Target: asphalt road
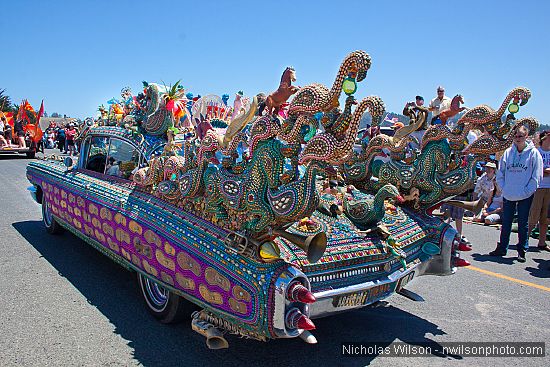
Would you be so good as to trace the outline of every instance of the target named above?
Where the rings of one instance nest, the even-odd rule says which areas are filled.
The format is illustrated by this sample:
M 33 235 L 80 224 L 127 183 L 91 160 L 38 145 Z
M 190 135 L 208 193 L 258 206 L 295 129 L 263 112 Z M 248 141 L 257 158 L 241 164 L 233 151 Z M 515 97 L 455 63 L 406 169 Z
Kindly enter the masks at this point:
M 389 346 L 401 341 L 413 346 L 423 342 L 436 347 L 443 342 L 545 342 L 550 339 L 550 253 L 529 252 L 526 264 L 515 262 L 513 250 L 506 258 L 497 260 L 484 255 L 494 248 L 499 233 L 497 229 L 474 225 L 465 225 L 465 233 L 474 243 L 474 250 L 465 256 L 477 270 L 464 268 L 455 275 L 447 277 L 422 276 L 407 287 L 422 296 L 426 302 L 414 302 L 400 296 L 390 297 L 390 306 L 385 308 L 365 309 L 315 321 L 318 345 L 308 345 L 299 339 L 275 340 L 265 343 L 228 336 L 230 349 L 211 352 L 206 348 L 204 338 L 192 331 L 189 323 L 172 326 L 159 324 L 146 312 L 137 289 L 134 275 L 120 267 L 73 235 L 52 236 L 47 234 L 41 221 L 40 206 L 33 201 L 26 189 L 29 185 L 24 173 L 28 159 L 0 156 L 0 366 L 121 366 L 134 365 L 157 366 L 329 366 L 397 365 L 420 366 L 465 365 L 488 366 L 549 366 L 550 358 L 522 358 L 466 357 L 449 353 L 431 357 L 406 357 L 390 358 L 375 354 L 344 358 L 341 354 L 343 342 L 375 342 L 380 346 Z M 516 234 L 512 234 L 512 244 L 516 239 Z

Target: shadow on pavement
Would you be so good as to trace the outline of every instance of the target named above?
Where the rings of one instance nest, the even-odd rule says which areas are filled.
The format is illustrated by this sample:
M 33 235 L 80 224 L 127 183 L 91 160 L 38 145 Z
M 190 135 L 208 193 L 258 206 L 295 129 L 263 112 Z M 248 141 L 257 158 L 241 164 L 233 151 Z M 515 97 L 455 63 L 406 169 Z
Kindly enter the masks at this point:
M 471 255 L 474 260 L 480 262 L 492 262 L 509 265 L 513 265 L 516 259 L 516 256 L 510 257 L 508 257 L 512 254 L 508 253 L 507 257 L 492 256 L 487 254 L 484 254 L 474 253 Z
M 229 366 L 258 365 L 291 365 L 308 366 L 331 365 L 362 366 L 370 363 L 378 356 L 342 357 L 342 344 L 354 342 L 375 342 L 383 348 L 398 340 L 413 345 L 430 346 L 434 349 L 441 349 L 441 345 L 426 337 L 427 334 L 438 335 L 446 334 L 435 324 L 394 307 L 364 309 L 314 321 L 318 329 L 314 332 L 319 344 L 309 345 L 299 339 L 276 339 L 265 343 L 228 336 L 229 349 L 214 351 L 207 350 L 204 338 L 191 330 L 190 321 L 179 325 L 164 325 L 159 323 L 148 313 L 143 305 L 134 274 L 122 268 L 76 237 L 68 233 L 58 236 L 48 235 L 41 221 L 25 221 L 12 224 L 14 228 L 64 277 L 115 326 L 115 332 L 128 341 L 128 345 L 134 349 L 134 358 L 145 366 L 174 365 L 202 366 L 217 365 Z M 436 356 L 447 359 L 462 359 L 458 355 L 442 354 Z
M 533 259 L 533 261 L 537 263 L 538 267 L 537 268 L 531 267 L 527 267 L 526 269 L 532 276 L 540 278 L 550 278 L 550 259 Z

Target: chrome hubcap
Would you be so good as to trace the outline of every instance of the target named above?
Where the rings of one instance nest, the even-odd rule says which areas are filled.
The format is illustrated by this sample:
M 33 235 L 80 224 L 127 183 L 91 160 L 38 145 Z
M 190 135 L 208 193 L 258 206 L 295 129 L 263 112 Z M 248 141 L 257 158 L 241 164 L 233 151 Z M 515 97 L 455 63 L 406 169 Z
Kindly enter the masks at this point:
M 151 281 L 148 279 L 143 279 L 144 285 L 145 285 L 145 289 L 148 295 L 153 307 L 161 312 L 165 308 L 169 297 L 169 292 L 164 288 L 156 283 Z
M 43 216 L 44 222 L 47 227 L 50 227 L 52 224 L 52 216 L 49 203 L 46 200 L 43 204 Z

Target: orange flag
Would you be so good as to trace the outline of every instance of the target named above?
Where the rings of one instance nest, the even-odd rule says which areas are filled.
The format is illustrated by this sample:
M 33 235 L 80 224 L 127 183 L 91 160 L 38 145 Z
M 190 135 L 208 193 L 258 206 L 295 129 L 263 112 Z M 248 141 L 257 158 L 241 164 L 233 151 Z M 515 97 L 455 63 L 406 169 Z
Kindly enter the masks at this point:
M 27 125 L 27 131 L 29 131 L 32 140 L 36 143 L 42 139 L 43 133 L 42 129 L 40 127 L 39 122 L 44 112 L 43 99 L 37 116 L 36 122 L 34 125 L 30 124 Z M 32 110 L 32 105 L 31 108 Z

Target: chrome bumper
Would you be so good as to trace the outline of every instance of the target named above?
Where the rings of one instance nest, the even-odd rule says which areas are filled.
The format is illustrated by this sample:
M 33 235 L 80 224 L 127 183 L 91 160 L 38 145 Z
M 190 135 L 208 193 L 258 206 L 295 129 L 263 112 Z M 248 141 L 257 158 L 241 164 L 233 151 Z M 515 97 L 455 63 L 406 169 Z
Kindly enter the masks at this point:
M 453 264 L 452 257 L 460 256 L 453 247 L 453 243 L 457 235 L 457 231 L 449 225 L 444 232 L 439 245 L 441 250 L 438 255 L 433 256 L 433 258 L 423 263 L 419 267 L 419 275 L 451 275 L 455 273 L 457 269 Z
M 403 286 L 400 282 L 401 279 L 406 279 L 408 285 L 408 279 L 413 280 L 420 275 L 420 263 L 414 262 L 405 270 L 397 270 L 384 279 L 367 282 L 346 287 L 318 292 L 314 294 L 317 300 L 312 304 L 309 305 L 310 318 L 319 318 L 346 311 L 361 308 L 380 300 L 387 298 L 396 292 L 397 288 Z

